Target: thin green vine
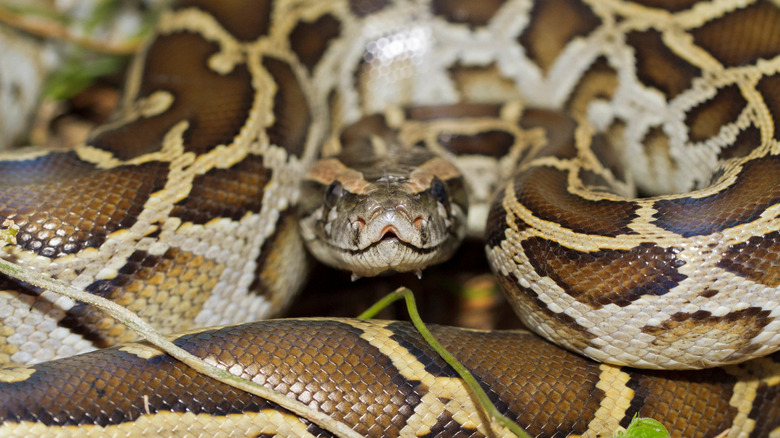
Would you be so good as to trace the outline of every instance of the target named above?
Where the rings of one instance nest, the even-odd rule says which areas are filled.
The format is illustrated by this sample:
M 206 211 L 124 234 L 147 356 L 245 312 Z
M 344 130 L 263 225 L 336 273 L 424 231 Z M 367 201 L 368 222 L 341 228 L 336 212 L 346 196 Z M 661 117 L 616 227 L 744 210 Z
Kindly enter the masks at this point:
M 451 353 L 442 346 L 427 328 L 420 317 L 412 291 L 407 288 L 400 288 L 380 300 L 357 317 L 361 319 L 368 319 L 373 317 L 390 304 L 402 298 L 405 300 L 410 319 L 425 341 L 457 372 L 475 396 L 486 413 L 518 437 L 523 438 L 530 438 L 529 434 L 513 421 L 499 412 L 469 370 L 464 367 Z

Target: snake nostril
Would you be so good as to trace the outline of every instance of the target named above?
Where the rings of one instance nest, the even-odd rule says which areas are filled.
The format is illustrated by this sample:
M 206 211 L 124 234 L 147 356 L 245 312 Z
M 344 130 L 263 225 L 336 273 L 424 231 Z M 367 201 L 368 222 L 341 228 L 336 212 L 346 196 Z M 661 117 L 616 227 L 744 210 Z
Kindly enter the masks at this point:
M 413 223 L 416 229 L 420 230 L 426 227 L 428 221 L 423 218 L 418 216 L 418 217 L 414 219 Z
M 356 232 L 359 232 L 363 230 L 366 224 L 366 222 L 363 218 L 359 217 L 352 221 L 351 220 L 351 225 L 352 229 Z

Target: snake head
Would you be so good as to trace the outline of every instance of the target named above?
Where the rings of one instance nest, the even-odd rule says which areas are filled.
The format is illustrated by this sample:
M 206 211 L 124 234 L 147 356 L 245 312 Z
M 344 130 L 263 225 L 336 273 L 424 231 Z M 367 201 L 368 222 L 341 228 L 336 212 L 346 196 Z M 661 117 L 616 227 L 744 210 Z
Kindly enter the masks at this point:
M 299 209 L 300 225 L 304 239 L 311 253 L 322 262 L 333 267 L 348 270 L 358 277 L 377 275 L 386 271 L 419 271 L 430 265 L 447 260 L 454 252 L 464 237 L 467 208 L 463 179 L 458 170 L 448 161 L 425 150 L 405 155 L 402 162 L 396 159 L 366 160 L 365 156 L 354 159 L 340 157 L 321 160 L 310 169 L 302 187 L 303 194 Z

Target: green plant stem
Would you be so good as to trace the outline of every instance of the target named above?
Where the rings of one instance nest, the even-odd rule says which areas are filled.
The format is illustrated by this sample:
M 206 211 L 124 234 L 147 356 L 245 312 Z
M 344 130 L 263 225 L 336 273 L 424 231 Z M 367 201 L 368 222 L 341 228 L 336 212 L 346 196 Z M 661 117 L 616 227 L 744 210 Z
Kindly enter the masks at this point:
M 403 298 L 406 303 L 410 319 L 423 338 L 458 374 L 477 398 L 480 404 L 487 414 L 495 419 L 495 421 L 509 429 L 512 433 L 521 438 L 532 438 L 521 427 L 498 411 L 487 395 L 468 369 L 464 366 L 447 350 L 442 346 L 426 327 L 419 315 L 413 293 L 407 288 L 400 288 L 380 300 L 358 316 L 361 320 L 372 318 L 391 303 Z

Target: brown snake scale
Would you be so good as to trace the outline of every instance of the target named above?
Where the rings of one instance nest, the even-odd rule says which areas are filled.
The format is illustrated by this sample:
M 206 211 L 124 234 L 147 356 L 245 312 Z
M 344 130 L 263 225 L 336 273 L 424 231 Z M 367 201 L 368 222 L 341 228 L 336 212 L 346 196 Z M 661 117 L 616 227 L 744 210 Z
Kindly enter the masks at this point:
M 18 227 L 17 242 L 2 248 L 3 257 L 124 305 L 164 332 L 190 331 L 175 342 L 211 363 L 295 398 L 365 436 L 509 436 L 508 430 L 485 417 L 462 382 L 406 323 L 341 319 L 276 320 L 197 331 L 191 330 L 263 319 L 283 311 L 302 284 L 307 268 L 304 244 L 327 263 L 350 269 L 359 277 L 391 269 L 414 271 L 447 258 L 464 234 L 483 235 L 496 278 L 525 325 L 564 349 L 524 331 L 479 331 L 437 326 L 432 331 L 474 374 L 498 409 L 535 437 L 609 436 L 637 415 L 657 419 L 678 437 L 780 437 L 780 131 L 780 6 L 771 0 L 543 0 L 431 0 L 237 1 L 180 0 L 160 18 L 156 36 L 132 66 L 122 109 L 84 144 L 68 152 L 33 148 L 0 154 L 0 222 Z M 0 366 L 0 419 L 0 436 L 333 436 L 330 432 L 267 401 L 211 380 L 145 344 L 112 345 L 135 340 L 133 333 L 93 308 L 0 276 Z M 446 219 L 441 223 L 411 208 L 375 207 L 380 223 L 351 218 L 340 257 L 329 257 L 317 233 L 339 237 L 333 224 L 344 217 L 335 200 L 377 194 L 376 180 L 388 194 L 400 186 Z M 409 170 L 409 176 L 348 166 L 374 154 Z M 362 248 L 418 248 L 383 261 L 382 251 L 361 256 Z M 447 232 L 458 240 L 435 255 L 432 242 Z M 397 243 L 421 229 L 420 247 Z M 378 234 L 379 243 L 364 240 L 362 232 Z M 400 152 L 424 157 L 413 165 Z

